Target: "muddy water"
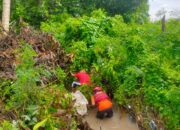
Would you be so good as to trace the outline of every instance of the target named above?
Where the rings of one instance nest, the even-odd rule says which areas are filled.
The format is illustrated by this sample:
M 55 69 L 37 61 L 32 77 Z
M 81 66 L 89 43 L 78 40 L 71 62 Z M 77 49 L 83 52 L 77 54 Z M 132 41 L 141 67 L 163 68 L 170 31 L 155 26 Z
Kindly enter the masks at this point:
M 88 123 L 90 127 L 94 130 L 139 130 L 136 124 L 131 121 L 126 113 L 119 110 L 117 106 L 114 106 L 113 108 L 114 114 L 115 115 L 111 118 L 106 118 L 102 120 L 96 118 L 96 110 L 95 108 L 91 109 L 88 111 L 88 115 L 85 118 L 85 119 Z

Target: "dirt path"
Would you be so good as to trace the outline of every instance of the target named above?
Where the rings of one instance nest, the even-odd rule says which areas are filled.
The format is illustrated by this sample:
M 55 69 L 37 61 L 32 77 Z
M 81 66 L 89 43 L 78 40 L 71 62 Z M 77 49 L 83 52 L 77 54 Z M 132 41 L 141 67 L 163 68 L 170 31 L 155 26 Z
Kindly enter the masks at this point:
M 85 119 L 93 130 L 139 130 L 136 124 L 136 123 L 131 122 L 128 116 L 125 112 L 119 112 L 118 107 L 116 106 L 113 107 L 114 112 L 114 116 L 113 117 L 109 119 L 110 118 L 106 118 L 102 120 L 97 119 L 96 116 L 96 110 L 95 108 L 88 111 L 88 116 L 85 117 Z

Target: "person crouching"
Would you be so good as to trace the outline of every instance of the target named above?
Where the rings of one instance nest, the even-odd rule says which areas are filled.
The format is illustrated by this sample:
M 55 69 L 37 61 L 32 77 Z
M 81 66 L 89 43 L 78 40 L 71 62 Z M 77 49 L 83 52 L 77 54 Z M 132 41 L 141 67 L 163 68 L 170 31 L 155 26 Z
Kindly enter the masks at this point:
M 102 119 L 105 117 L 109 117 L 109 118 L 113 116 L 112 103 L 112 102 L 109 97 L 105 92 L 103 92 L 102 88 L 98 86 L 96 86 L 93 90 L 94 93 L 92 97 L 91 98 L 92 105 L 96 105 L 96 106 L 98 110 L 96 116 L 97 118 Z
M 74 107 L 76 110 L 78 114 L 78 115 L 83 116 L 87 114 L 87 108 L 88 102 L 85 96 L 78 90 L 77 89 L 78 84 L 77 86 L 77 84 L 73 84 L 72 87 L 72 99 L 74 102 Z

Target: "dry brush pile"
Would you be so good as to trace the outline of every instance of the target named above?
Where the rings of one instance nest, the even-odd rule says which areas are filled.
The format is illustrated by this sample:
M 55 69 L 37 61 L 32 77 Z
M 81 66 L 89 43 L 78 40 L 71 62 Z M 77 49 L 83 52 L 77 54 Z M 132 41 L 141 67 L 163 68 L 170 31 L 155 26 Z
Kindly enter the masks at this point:
M 21 43 L 22 41 L 28 44 L 32 45 L 33 48 L 37 54 L 37 56 L 33 58 L 36 62 L 36 65 L 45 65 L 46 69 L 49 70 L 57 66 L 60 66 L 63 70 L 67 71 L 68 69 L 68 64 L 70 64 L 72 60 L 73 56 L 69 54 L 66 54 L 64 50 L 61 46 L 59 42 L 54 39 L 52 35 L 46 33 L 35 31 L 32 28 L 28 27 L 23 27 L 18 35 L 12 32 L 7 35 L 8 36 L 2 37 L 1 35 L 0 44 L 0 78 L 11 79 L 15 79 L 15 74 L 14 72 L 15 66 L 20 63 L 16 57 L 17 56 L 16 49 L 20 48 L 21 46 L 20 42 Z

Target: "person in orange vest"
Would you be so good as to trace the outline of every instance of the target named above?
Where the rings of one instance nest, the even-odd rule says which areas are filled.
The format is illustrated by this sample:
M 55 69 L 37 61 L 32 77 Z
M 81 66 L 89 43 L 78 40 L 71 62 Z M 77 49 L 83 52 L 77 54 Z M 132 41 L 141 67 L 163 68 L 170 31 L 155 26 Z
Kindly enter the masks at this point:
M 91 83 L 89 74 L 84 70 L 82 70 L 79 72 L 74 74 L 70 74 L 75 77 L 79 80 L 78 82 L 74 81 L 72 84 L 72 87 L 78 85 L 84 85 L 82 84 L 90 85 Z
M 105 92 L 103 92 L 102 88 L 98 86 L 96 86 L 93 90 L 94 94 L 95 95 L 91 96 L 91 102 L 94 107 L 95 104 L 98 110 L 96 116 L 97 118 L 102 119 L 105 117 L 109 117 L 109 118 L 113 116 L 112 102 L 109 97 Z

